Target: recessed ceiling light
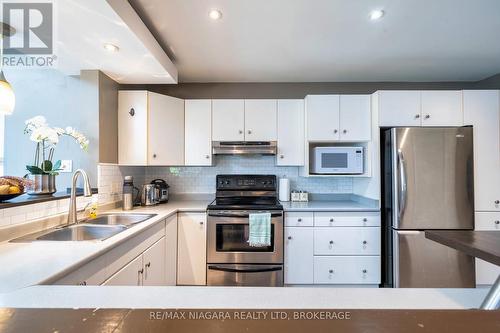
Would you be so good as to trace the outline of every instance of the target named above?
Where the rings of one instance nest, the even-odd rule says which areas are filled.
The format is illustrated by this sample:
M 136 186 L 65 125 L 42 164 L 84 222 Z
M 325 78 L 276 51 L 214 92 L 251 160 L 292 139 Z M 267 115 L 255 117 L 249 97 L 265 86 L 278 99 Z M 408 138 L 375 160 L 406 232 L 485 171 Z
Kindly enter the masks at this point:
M 382 10 L 373 10 L 370 14 L 370 19 L 374 21 L 381 19 L 385 14 L 386 13 Z
M 222 13 L 221 11 L 216 9 L 211 9 L 209 13 L 209 17 L 213 20 L 218 20 L 222 18 Z
M 104 43 L 103 45 L 104 49 L 108 51 L 109 52 L 114 53 L 119 51 L 120 49 L 119 47 L 113 44 L 109 43 Z

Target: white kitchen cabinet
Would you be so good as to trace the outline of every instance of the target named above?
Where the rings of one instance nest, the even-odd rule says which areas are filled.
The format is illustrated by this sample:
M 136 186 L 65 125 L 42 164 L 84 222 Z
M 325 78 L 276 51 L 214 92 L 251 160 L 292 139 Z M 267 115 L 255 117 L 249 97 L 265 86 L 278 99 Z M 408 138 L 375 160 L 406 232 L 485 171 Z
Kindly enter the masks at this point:
M 136 165 L 147 165 L 147 149 L 148 103 L 148 91 L 119 91 L 118 98 L 118 158 L 119 164 Z
M 475 211 L 500 211 L 500 95 L 498 90 L 474 90 L 474 91 L 463 91 L 464 115 L 464 124 L 473 126 L 474 146 L 474 183 Z
M 371 95 L 340 95 L 340 112 L 339 129 L 340 135 L 339 139 L 342 141 L 371 141 Z
M 381 233 L 379 227 L 338 227 L 328 228 L 319 227 L 314 229 L 314 255 L 380 255 L 381 251 Z
M 381 262 L 379 256 L 316 256 L 314 259 L 314 283 L 319 284 L 379 284 L 381 277 Z
M 165 236 L 161 239 L 143 253 L 143 261 L 144 269 L 142 285 L 147 286 L 162 286 L 166 285 L 166 272 L 165 247 Z
M 421 114 L 422 126 L 463 126 L 462 91 L 421 91 L 421 108 L 422 106 Z
M 492 285 L 500 274 L 500 267 L 498 266 L 476 258 L 476 285 Z M 500 232 L 500 212 L 475 212 L 475 230 L 484 231 L 495 231 Z
M 313 216 L 313 212 L 286 212 L 285 215 L 285 226 L 288 227 L 298 227 L 311 226 L 311 228 L 314 224 Z
M 245 125 L 245 100 L 229 99 L 220 100 L 216 99 L 212 101 L 212 135 L 213 141 L 244 141 L 245 139 L 244 133 Z
M 208 166 L 212 165 L 212 101 L 205 99 L 203 100 L 185 100 L 185 166 Z
M 140 255 L 125 266 L 105 281 L 102 285 L 107 286 L 138 286 L 142 285 L 143 273 L 143 257 L 144 256 Z
M 177 214 L 174 214 L 166 219 L 165 230 L 165 285 L 170 286 L 175 286 L 177 283 L 177 250 L 178 246 L 177 243 L 178 231 Z
M 277 141 L 277 101 L 273 99 L 255 99 L 253 100 L 245 100 L 245 141 Z
M 148 135 L 148 165 L 167 166 L 173 166 L 184 165 L 184 101 L 181 99 L 149 92 L 149 108 L 148 127 L 147 131 Z
M 177 285 L 206 285 L 206 213 L 180 213 L 178 216 L 178 254 Z
M 303 98 L 298 100 L 278 100 L 277 119 L 277 159 L 276 164 L 280 166 L 300 166 L 304 165 L 304 123 L 305 119 L 304 110 L 304 102 Z
M 377 227 L 381 225 L 381 218 L 379 212 L 314 212 L 314 226 L 325 227 Z
M 378 91 L 379 123 L 380 127 L 409 126 L 421 126 L 421 98 L 420 91 L 402 91 Z
M 339 95 L 308 95 L 306 98 L 306 111 L 307 133 L 307 137 L 309 141 L 337 141 L 340 137 L 339 128 L 340 130 L 340 99 Z
M 284 273 L 285 284 L 313 284 L 313 228 L 309 227 L 285 227 L 284 267 L 285 272 Z
M 120 165 L 184 165 L 184 101 L 180 99 L 146 91 L 119 91 L 118 122 L 118 160 Z

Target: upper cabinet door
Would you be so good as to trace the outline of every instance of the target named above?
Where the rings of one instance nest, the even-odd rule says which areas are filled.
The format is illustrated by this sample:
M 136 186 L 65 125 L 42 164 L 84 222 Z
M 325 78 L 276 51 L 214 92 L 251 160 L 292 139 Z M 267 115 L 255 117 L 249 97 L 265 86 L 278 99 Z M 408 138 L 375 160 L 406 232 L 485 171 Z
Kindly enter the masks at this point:
M 212 165 L 212 104 L 211 100 L 185 100 L 185 165 L 190 166 L 207 166 Z
M 245 117 L 245 109 L 244 100 L 212 100 L 212 135 L 213 141 L 244 141 L 245 139 L 244 133 L 245 125 L 244 127 Z
M 338 95 L 310 95 L 306 97 L 307 133 L 307 137 L 309 141 L 332 141 L 339 140 L 340 136 L 339 133 L 340 129 L 339 122 L 340 99 Z
M 277 142 L 278 147 L 277 160 L 277 165 L 284 166 L 300 166 L 304 165 L 304 147 L 305 143 L 304 130 L 304 99 L 299 99 L 297 100 L 278 100 L 278 112 L 277 116 L 278 122 L 277 127 L 278 131 Z
M 465 125 L 473 125 L 474 147 L 474 183 L 475 211 L 500 211 L 500 96 L 498 90 L 473 90 L 475 91 L 463 91 L 464 115 Z
M 245 141 L 276 141 L 277 137 L 277 100 L 257 100 L 245 100 Z
M 184 165 L 184 100 L 177 98 L 149 92 L 148 142 L 148 164 L 152 165 L 173 166 Z M 146 150 L 146 144 L 141 148 Z
M 143 284 L 145 286 L 162 286 L 166 285 L 166 252 L 165 237 L 164 236 L 143 253 L 143 263 L 144 267 Z
M 371 95 L 340 95 L 340 140 L 345 141 L 371 141 Z
M 420 91 L 378 91 L 379 125 L 382 127 L 407 126 L 421 126 L 421 106 Z
M 119 91 L 118 106 L 118 163 L 122 165 L 147 165 L 147 119 L 148 91 Z
M 463 126 L 462 91 L 421 91 L 421 98 L 422 110 L 421 112 L 422 126 Z

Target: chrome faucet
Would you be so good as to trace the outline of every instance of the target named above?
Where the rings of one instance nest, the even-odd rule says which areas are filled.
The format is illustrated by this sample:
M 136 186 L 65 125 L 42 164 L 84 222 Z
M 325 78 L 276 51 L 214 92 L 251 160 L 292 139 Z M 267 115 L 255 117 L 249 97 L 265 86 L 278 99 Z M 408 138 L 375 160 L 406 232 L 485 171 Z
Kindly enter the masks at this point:
M 77 169 L 74 173 L 72 179 L 71 195 L 70 200 L 68 216 L 68 225 L 71 224 L 77 223 L 77 218 L 76 195 L 76 184 L 79 173 L 83 177 L 84 187 L 84 197 L 88 197 L 92 196 L 92 192 L 90 183 L 89 178 L 86 172 L 81 169 Z

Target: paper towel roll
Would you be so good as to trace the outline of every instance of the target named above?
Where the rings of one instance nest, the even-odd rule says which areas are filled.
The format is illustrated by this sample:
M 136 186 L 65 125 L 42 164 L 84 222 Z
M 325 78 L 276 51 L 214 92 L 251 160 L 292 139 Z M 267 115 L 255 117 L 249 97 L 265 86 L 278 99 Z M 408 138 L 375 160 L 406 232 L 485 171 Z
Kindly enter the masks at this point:
M 279 200 L 282 201 L 290 201 L 290 180 L 286 178 L 280 178 L 279 183 Z

